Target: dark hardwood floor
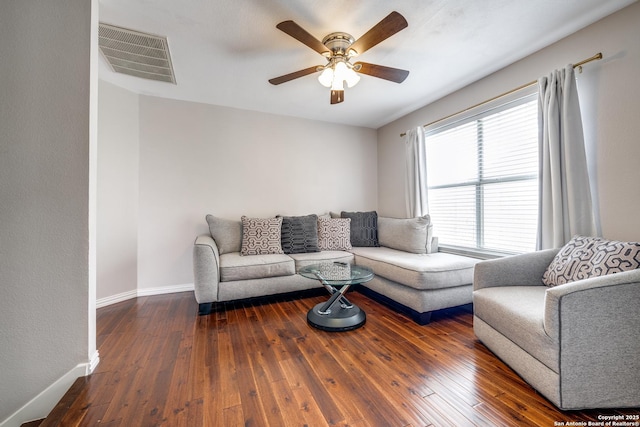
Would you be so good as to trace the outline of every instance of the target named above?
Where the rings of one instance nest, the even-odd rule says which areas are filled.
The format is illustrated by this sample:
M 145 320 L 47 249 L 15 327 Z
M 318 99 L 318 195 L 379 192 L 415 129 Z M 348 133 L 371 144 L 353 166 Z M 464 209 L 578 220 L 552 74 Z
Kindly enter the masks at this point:
M 199 317 L 192 292 L 135 299 L 99 309 L 97 320 L 100 363 L 93 375 L 81 379 L 41 426 L 58 425 L 75 426 L 348 426 L 556 426 L 560 423 L 598 421 L 598 415 L 639 414 L 639 409 L 562 412 L 537 393 L 481 344 L 473 334 L 471 312 L 454 309 L 435 314 L 430 324 L 421 326 L 358 293 L 351 293 L 349 298 L 367 312 L 367 322 L 364 327 L 350 332 L 332 333 L 311 328 L 306 322 L 306 311 L 327 297 L 283 298 L 267 302 L 227 304 L 226 310 Z

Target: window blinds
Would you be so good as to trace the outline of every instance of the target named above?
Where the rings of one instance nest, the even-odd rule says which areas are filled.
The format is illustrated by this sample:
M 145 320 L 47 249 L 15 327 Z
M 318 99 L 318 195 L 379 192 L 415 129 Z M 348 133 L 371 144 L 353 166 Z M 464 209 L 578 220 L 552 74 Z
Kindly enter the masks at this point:
M 426 132 L 427 177 L 430 214 L 434 225 L 434 234 L 438 236 L 441 246 L 488 253 L 511 254 L 535 250 L 538 207 L 538 109 L 535 93 L 481 112 L 452 124 Z

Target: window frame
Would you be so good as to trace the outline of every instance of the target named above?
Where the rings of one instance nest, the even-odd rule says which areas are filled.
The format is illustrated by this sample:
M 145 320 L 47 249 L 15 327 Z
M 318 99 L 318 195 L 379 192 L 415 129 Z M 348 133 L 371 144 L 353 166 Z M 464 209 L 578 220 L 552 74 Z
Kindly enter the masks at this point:
M 525 181 L 535 180 L 539 186 L 539 172 L 533 174 L 527 173 L 501 178 L 483 178 L 483 171 L 484 161 L 483 156 L 477 155 L 477 173 L 474 179 L 452 184 L 444 184 L 431 186 L 427 185 L 427 195 L 432 190 L 447 188 L 459 188 L 475 186 L 475 213 L 476 217 L 475 236 L 476 247 L 474 248 L 454 245 L 440 242 L 439 247 L 442 252 L 446 252 L 472 256 L 487 259 L 523 253 L 510 250 L 498 251 L 480 247 L 484 242 L 484 186 L 489 184 Z M 537 86 L 526 87 L 506 95 L 495 98 L 433 123 L 424 128 L 425 145 L 429 137 L 476 121 L 476 145 L 479 155 L 482 151 L 484 140 L 482 136 L 482 119 L 506 110 L 537 100 Z

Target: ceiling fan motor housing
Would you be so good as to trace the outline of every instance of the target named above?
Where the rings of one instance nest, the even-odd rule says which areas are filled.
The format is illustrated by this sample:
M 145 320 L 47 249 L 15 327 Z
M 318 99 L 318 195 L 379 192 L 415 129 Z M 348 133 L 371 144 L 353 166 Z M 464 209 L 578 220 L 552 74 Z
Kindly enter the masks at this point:
M 335 32 L 328 35 L 322 40 L 322 44 L 328 48 L 331 52 L 333 56 L 348 56 L 348 49 L 355 41 L 354 37 L 347 33 L 341 32 Z

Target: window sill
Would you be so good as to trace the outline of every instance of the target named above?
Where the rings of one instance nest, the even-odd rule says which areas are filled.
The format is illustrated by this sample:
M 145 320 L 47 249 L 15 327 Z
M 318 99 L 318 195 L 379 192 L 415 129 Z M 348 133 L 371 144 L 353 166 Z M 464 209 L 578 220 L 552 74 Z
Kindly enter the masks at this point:
M 448 253 L 465 256 L 481 259 L 493 259 L 520 254 L 515 252 L 501 252 L 459 247 L 453 246 L 444 245 L 440 244 L 438 248 L 439 252 L 443 252 Z

